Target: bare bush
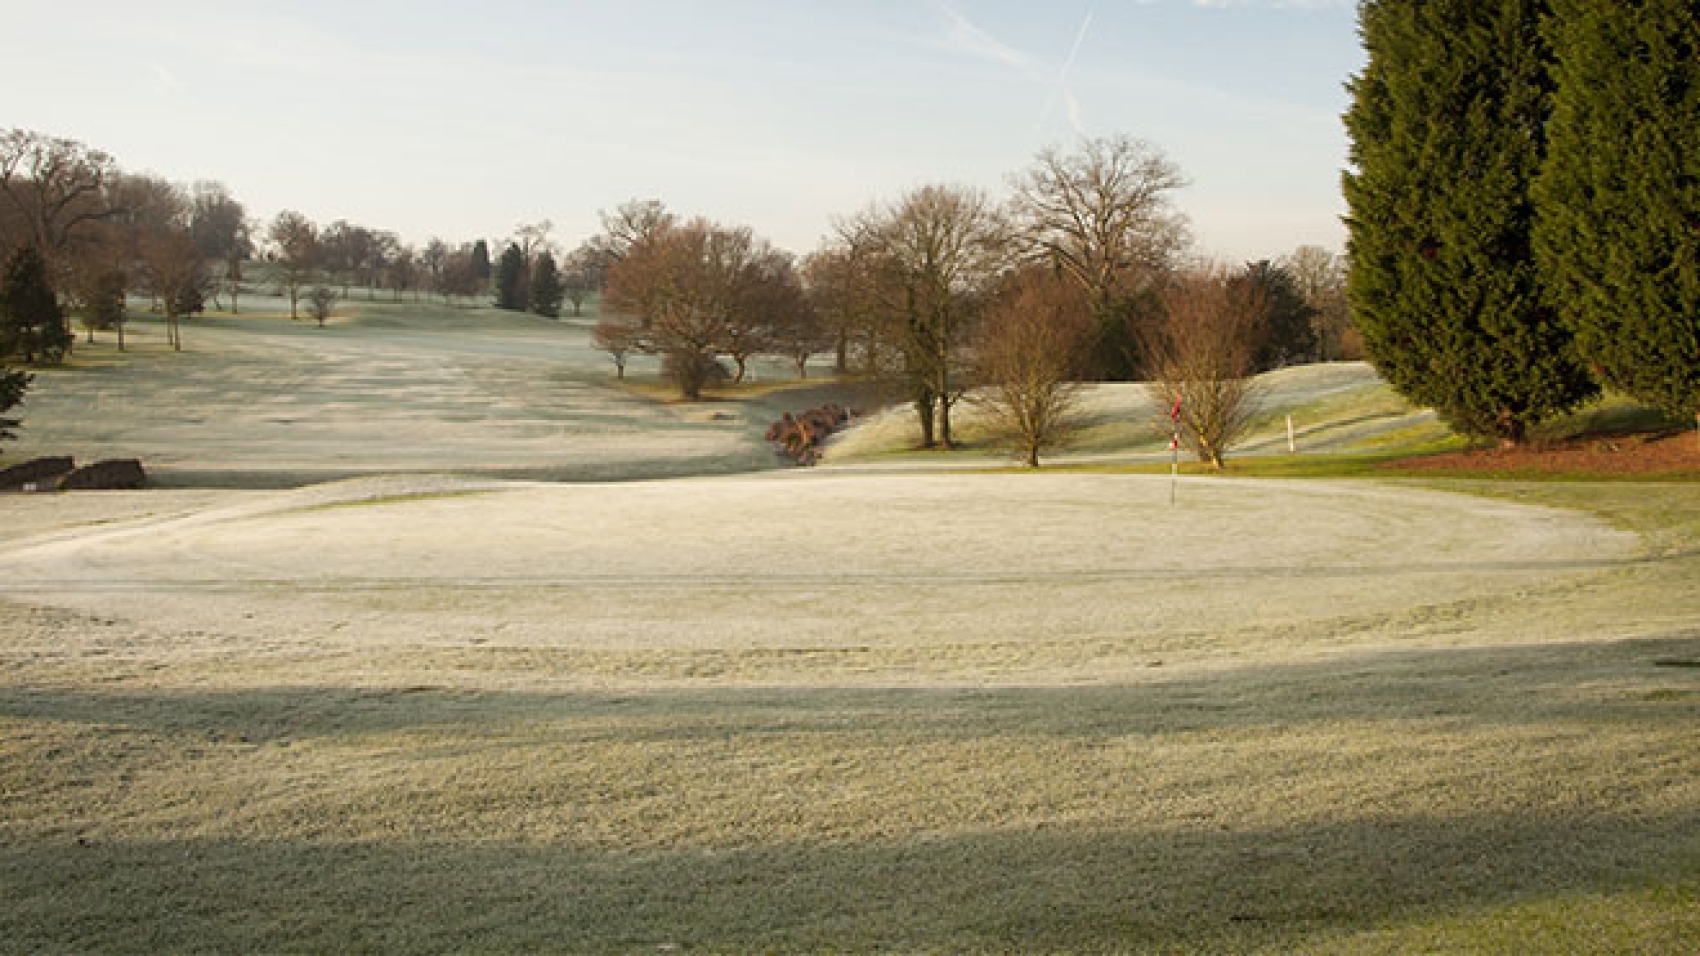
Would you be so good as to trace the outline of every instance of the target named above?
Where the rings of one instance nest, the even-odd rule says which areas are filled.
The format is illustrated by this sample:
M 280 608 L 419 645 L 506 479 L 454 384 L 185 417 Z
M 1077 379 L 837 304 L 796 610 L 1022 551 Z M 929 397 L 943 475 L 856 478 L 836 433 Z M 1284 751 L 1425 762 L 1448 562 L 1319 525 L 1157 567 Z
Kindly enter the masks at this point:
M 976 346 L 978 375 L 987 386 L 977 397 L 1028 467 L 1038 467 L 1040 453 L 1063 444 L 1080 426 L 1078 382 L 1093 331 L 1090 300 L 1084 288 L 1042 267 L 1017 274 L 988 310 Z
M 1220 470 L 1226 453 L 1243 437 L 1257 406 L 1252 375 L 1256 356 L 1264 337 L 1267 308 L 1263 293 L 1255 284 L 1232 281 L 1223 270 L 1214 268 L 1179 275 L 1162 291 L 1162 317 L 1141 331 L 1140 341 L 1152 398 L 1164 413 L 1175 411 L 1182 441 L 1203 461 Z
M 592 339 L 596 348 L 609 354 L 615 364 L 617 379 L 623 380 L 630 355 L 642 348 L 642 331 L 636 319 L 618 315 L 604 315 L 593 329 Z

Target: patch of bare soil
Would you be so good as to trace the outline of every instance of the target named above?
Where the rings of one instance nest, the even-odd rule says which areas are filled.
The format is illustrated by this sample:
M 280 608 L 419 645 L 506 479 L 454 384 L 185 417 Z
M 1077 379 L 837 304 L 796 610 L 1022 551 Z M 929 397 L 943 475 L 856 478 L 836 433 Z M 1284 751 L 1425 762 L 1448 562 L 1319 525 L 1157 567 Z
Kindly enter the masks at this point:
M 1398 460 L 1384 466 L 1393 470 L 1425 470 L 1476 473 L 1536 473 L 1608 477 L 1662 475 L 1691 475 L 1700 478 L 1700 441 L 1693 429 L 1637 434 L 1597 435 L 1559 442 L 1533 443 L 1524 447 L 1480 449 Z

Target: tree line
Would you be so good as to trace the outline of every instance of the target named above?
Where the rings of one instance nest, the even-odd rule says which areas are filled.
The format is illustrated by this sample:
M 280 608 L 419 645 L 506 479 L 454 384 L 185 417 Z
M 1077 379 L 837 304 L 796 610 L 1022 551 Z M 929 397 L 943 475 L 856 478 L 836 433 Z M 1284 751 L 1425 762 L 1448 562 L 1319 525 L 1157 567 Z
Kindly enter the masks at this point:
M 1360 5 L 1360 26 L 1369 61 L 1350 84 L 1353 100 L 1346 118 L 1353 166 L 1344 179 L 1349 211 L 1349 298 L 1368 353 L 1390 383 L 1462 432 L 1514 445 L 1526 440 L 1533 426 L 1572 409 L 1607 387 L 1700 425 L 1700 20 L 1687 0 L 1505 0 L 1498 2 L 1371 0 Z
M 1346 314 L 1340 257 L 1310 246 L 1279 262 L 1261 260 L 1236 271 L 1203 266 L 1192 257 L 1189 230 L 1173 199 L 1186 180 L 1159 148 L 1129 136 L 1110 136 L 1040 152 L 1030 168 L 1011 178 L 1012 195 L 997 201 L 979 188 L 931 184 L 837 220 L 832 238 L 799 262 L 742 227 L 677 217 L 658 201 L 628 203 L 607 215 L 596 246 L 607 258 L 604 313 L 594 335 L 622 375 L 631 353 L 653 354 L 685 398 L 695 398 L 716 375 L 741 380 L 751 354 L 784 355 L 803 374 L 812 355 L 832 353 L 836 369 L 897 382 L 916 411 L 921 447 L 956 447 L 954 412 L 964 399 L 985 402 L 1013 431 L 1029 464 L 1067 431 L 1072 386 L 1083 380 L 1121 380 L 1181 371 L 1171 360 L 1179 342 L 1201 340 L 1171 328 L 1179 324 L 1213 321 L 1234 339 L 1233 355 L 1221 354 L 1213 372 L 1228 381 L 1283 364 L 1344 357 L 1355 345 Z M 1189 424 L 1186 437 L 1203 458 L 1219 464 L 1224 432 L 1201 435 Z M 1224 290 L 1213 309 L 1184 309 L 1180 300 L 1213 285 Z
M 1159 333 L 1182 310 L 1174 296 L 1212 283 L 1256 290 L 1224 299 L 1255 314 L 1240 326 L 1236 376 L 1290 362 L 1349 357 L 1353 349 L 1340 257 L 1314 246 L 1237 270 L 1201 270 L 1193 260 L 1187 225 L 1174 200 L 1185 178 L 1158 148 L 1128 136 L 1113 136 L 1042 151 L 1001 200 L 969 187 L 934 184 L 839 218 L 823 247 L 799 259 L 743 227 L 678 216 L 658 200 L 633 200 L 602 214 L 602 230 L 567 253 L 552 240 L 549 220 L 520 225 L 494 260 L 489 242 L 405 244 L 393 233 L 340 220 L 321 226 L 293 209 L 260 224 L 220 183 L 178 184 L 121 171 L 109 155 L 68 140 L 13 129 L 0 143 L 0 246 L 28 247 L 42 267 L 19 271 L 45 282 L 57 310 L 11 307 L 0 292 L 0 354 L 31 364 L 57 361 L 70 346 L 70 315 L 89 332 L 114 329 L 122 349 L 126 294 L 145 293 L 165 317 L 169 342 L 181 348 L 179 319 L 211 304 L 239 312 L 245 266 L 263 258 L 266 276 L 297 318 L 303 305 L 323 324 L 336 297 L 362 285 L 369 296 L 437 293 L 450 303 L 489 295 L 496 307 L 554 316 L 601 293 L 604 307 L 593 337 L 623 376 L 629 355 L 657 354 L 667 377 L 690 399 L 721 376 L 739 382 L 756 355 L 781 356 L 805 377 L 812 357 L 831 353 L 836 370 L 896 382 L 917 411 L 921 446 L 951 448 L 958 444 L 952 415 L 964 397 L 1006 394 L 1006 418 L 1027 424 L 1028 460 L 1060 437 L 1073 382 L 1128 379 L 1161 372 Z M 1203 457 L 1219 460 L 1221 437 L 1189 437 Z M 1010 383 L 1041 371 L 1052 381 L 1010 392 Z
M 167 320 L 169 340 L 180 345 L 178 320 L 210 306 L 240 313 L 245 266 L 259 257 L 269 261 L 276 290 L 290 300 L 292 318 L 315 286 L 338 286 L 346 299 L 353 284 L 365 287 L 372 298 L 382 289 L 399 299 L 404 293 L 435 293 L 450 301 L 472 299 L 490 292 L 495 273 L 486 240 L 452 245 L 437 237 L 418 247 L 404 243 L 394 232 L 339 220 L 320 226 L 296 210 L 285 210 L 266 223 L 255 220 L 225 185 L 210 180 L 181 185 L 152 175 L 125 172 L 111 155 L 73 140 L 14 128 L 0 134 L 0 255 L 9 258 L 26 245 L 44 262 L 46 280 L 60 307 L 59 321 L 15 319 L 0 325 L 0 358 L 10 356 L 28 363 L 55 363 L 74 345 L 69 321 L 77 320 L 88 334 L 111 329 L 122 339 L 126 294 L 145 294 Z M 498 304 L 554 315 L 565 300 L 578 309 L 600 281 L 593 250 L 580 250 L 556 268 L 546 244 L 537 244 L 522 265 L 527 286 L 516 299 L 505 287 Z M 520 227 L 515 236 L 547 234 L 546 224 Z

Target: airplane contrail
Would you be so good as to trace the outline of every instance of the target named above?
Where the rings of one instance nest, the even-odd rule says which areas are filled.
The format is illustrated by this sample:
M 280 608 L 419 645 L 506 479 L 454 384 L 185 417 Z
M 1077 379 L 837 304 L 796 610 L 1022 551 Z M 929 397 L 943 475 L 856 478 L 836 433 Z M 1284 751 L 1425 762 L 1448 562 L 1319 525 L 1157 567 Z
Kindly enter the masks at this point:
M 1036 133 L 1042 129 L 1059 97 L 1063 99 L 1070 124 L 1076 133 L 1083 135 L 1080 105 L 1067 86 L 1067 78 L 1088 34 L 1094 18 L 1094 9 L 1088 8 L 1072 46 L 1059 71 L 1055 84 L 1036 125 Z

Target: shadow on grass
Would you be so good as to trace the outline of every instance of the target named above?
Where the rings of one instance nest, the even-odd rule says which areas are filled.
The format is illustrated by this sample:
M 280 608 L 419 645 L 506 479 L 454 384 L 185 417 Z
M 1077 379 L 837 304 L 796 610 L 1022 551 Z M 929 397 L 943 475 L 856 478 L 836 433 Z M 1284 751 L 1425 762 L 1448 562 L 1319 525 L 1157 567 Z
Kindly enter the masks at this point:
M 1659 638 L 1493 646 L 1361 651 L 1298 663 L 1258 663 L 1168 674 L 1154 666 L 1140 683 L 1078 686 L 906 687 L 764 686 L 549 692 L 460 689 L 447 682 L 375 686 L 321 686 L 191 691 L 99 691 L 0 685 L 0 718 L 76 723 L 92 731 L 118 727 L 193 741 L 258 744 L 418 732 L 463 734 L 473 743 L 483 736 L 509 736 L 521 725 L 552 743 L 613 739 L 643 742 L 726 741 L 761 734 L 819 735 L 824 743 L 836 736 L 890 732 L 904 744 L 1037 737 L 1096 742 L 1171 734 L 1456 718 L 1475 726 L 1539 726 L 1577 720 L 1602 725 L 1700 717 L 1700 675 L 1666 662 L 1700 659 L 1700 631 Z M 1596 694 L 1595 683 L 1625 677 L 1680 691 L 1654 697 Z M 797 673 L 808 673 L 810 660 L 837 649 L 770 650 L 794 658 Z
M 1556 813 L 1376 819 L 1274 829 L 1176 829 L 1158 832 L 981 832 L 895 842 L 769 845 L 721 851 L 608 852 L 564 844 L 390 841 L 376 844 L 257 843 L 194 839 L 105 845 L 12 843 L 0 849 L 1 912 L 12 951 L 622 951 L 667 949 L 733 951 L 1120 951 L 1179 948 L 1221 952 L 1257 946 L 1283 949 L 1335 935 L 1454 917 L 1459 913 L 1603 897 L 1669 894 L 1654 910 L 1651 938 L 1589 925 L 1601 938 L 1554 925 L 1544 947 L 1525 933 L 1470 940 L 1497 950 L 1658 950 L 1700 931 L 1700 914 L 1680 899 L 1700 886 L 1699 845 L 1690 815 L 1604 817 Z
M 76 837 L 75 819 L 54 829 L 0 828 L 0 951 L 438 951 L 835 950 L 1074 951 L 1284 949 L 1486 912 L 1488 937 L 1419 937 L 1440 948 L 1667 950 L 1700 932 L 1700 830 L 1683 792 L 1697 756 L 1656 748 L 1633 759 L 1661 761 L 1671 775 L 1664 804 L 1568 798 L 1565 780 L 1544 791 L 1497 792 L 1494 767 L 1476 768 L 1475 810 L 1320 813 L 1288 825 L 1238 825 L 1231 814 L 1180 815 L 1141 830 L 1043 813 L 934 830 L 893 821 L 890 838 L 745 839 L 722 846 L 624 849 L 543 836 L 531 841 L 452 831 L 421 816 L 383 840 Z M 1362 653 L 1326 662 L 1249 666 L 1126 686 L 926 689 L 733 688 L 630 692 L 517 693 L 424 686 L 271 688 L 252 691 L 112 692 L 0 687 L 0 723 L 73 723 L 92 736 L 138 728 L 179 744 L 252 746 L 247 761 L 266 761 L 265 743 L 314 738 L 357 746 L 365 734 L 449 736 L 473 751 L 522 738 L 537 746 L 567 748 L 589 741 L 678 745 L 668 752 L 703 761 L 779 734 L 806 739 L 786 754 L 831 754 L 850 736 L 899 763 L 939 742 L 973 754 L 993 738 L 1046 737 L 1083 745 L 1155 743 L 1162 734 L 1199 734 L 1203 746 L 1254 728 L 1284 743 L 1258 762 L 1323 760 L 1328 734 L 1347 724 L 1377 725 L 1392 735 L 1441 720 L 1465 736 L 1503 724 L 1546 735 L 1624 731 L 1627 740 L 1693 723 L 1700 714 L 1700 683 L 1692 671 L 1658 663 L 1700 657 L 1700 633 L 1651 640 Z M 23 799 L 38 785 L 15 766 L 0 772 L 0 807 Z M 1565 920 L 1576 899 L 1628 921 L 1608 926 Z M 805 795 L 751 790 L 749 800 L 787 800 L 798 814 L 816 812 Z M 408 742 L 388 740 L 384 759 L 407 760 Z M 90 820 L 96 832 L 124 833 L 124 820 Z M 1533 911 L 1508 937 L 1504 911 Z M 1226 766 L 1216 787 L 1248 787 Z M 1418 734 L 1405 757 L 1433 759 Z M 543 809 L 566 816 L 596 811 L 564 804 Z M 1611 767 L 1598 767 L 1594 785 L 1610 788 Z M 1288 746 L 1313 729 L 1321 736 L 1304 749 Z M 630 771 L 665 791 L 669 778 Z

